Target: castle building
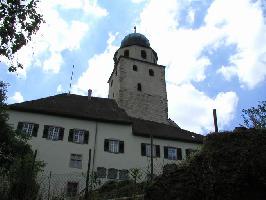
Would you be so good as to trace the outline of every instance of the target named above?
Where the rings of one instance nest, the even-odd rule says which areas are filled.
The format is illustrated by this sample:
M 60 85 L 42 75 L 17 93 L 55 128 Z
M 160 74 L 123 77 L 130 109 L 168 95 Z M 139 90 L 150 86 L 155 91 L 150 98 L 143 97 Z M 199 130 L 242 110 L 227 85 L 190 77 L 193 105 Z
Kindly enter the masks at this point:
M 133 168 L 146 169 L 150 166 L 151 155 L 153 155 L 154 166 L 162 166 L 168 163 L 177 163 L 186 158 L 191 151 L 199 149 L 203 141 L 203 136 L 180 128 L 173 121 L 168 118 L 167 96 L 165 78 L 165 66 L 157 64 L 158 58 L 157 54 L 150 46 L 149 40 L 143 35 L 139 33 L 131 33 L 122 40 L 121 45 L 114 55 L 114 68 L 108 81 L 109 87 L 108 98 L 102 98 L 64 93 L 35 100 L 9 105 L 9 123 L 26 134 L 32 136 L 30 142 L 33 148 L 37 150 L 37 158 L 44 161 L 46 165 L 44 170 L 48 173 L 59 174 L 87 173 L 90 159 L 90 172 L 97 172 L 97 177 L 105 181 L 112 180 L 124 180 L 129 178 L 129 170 Z M 67 191 L 74 187 L 76 191 L 84 189 L 84 182 L 77 178 L 69 183 L 66 179 L 65 187 Z M 154 173 L 160 173 L 161 168 L 154 171 Z M 153 140 L 153 146 L 151 146 L 151 136 Z

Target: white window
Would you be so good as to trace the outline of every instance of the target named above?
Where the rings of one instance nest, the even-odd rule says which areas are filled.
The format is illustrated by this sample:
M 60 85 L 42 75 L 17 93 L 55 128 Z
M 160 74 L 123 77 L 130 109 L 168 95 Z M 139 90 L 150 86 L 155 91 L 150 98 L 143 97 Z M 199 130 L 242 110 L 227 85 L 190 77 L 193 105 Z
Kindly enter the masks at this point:
M 58 127 L 49 127 L 48 132 L 48 139 L 51 140 L 59 140 L 59 136 L 60 128 Z
M 177 160 L 177 150 L 178 149 L 169 147 L 168 150 L 168 159 L 173 160 Z
M 118 153 L 119 151 L 119 141 L 117 140 L 109 140 L 109 152 Z
M 146 156 L 151 157 L 151 145 L 150 144 L 146 144 Z M 153 157 L 156 157 L 156 147 L 157 146 L 153 145 Z
M 84 130 L 80 130 L 76 129 L 74 131 L 73 142 L 79 143 L 83 144 L 84 142 L 84 132 L 85 134 Z
M 71 168 L 75 168 L 82 169 L 82 155 L 80 154 L 71 154 L 70 159 L 70 166 Z
M 29 135 L 32 135 L 34 127 L 34 124 L 30 123 L 23 123 L 22 132 L 23 132 Z

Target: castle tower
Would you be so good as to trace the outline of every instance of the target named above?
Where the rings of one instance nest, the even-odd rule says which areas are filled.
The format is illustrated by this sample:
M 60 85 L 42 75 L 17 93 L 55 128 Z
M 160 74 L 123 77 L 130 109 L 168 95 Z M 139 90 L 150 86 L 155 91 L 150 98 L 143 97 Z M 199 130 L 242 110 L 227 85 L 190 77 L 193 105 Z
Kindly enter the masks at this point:
M 162 123 L 168 123 L 168 109 L 165 76 L 165 66 L 159 65 L 157 63 L 158 58 L 156 53 L 150 46 L 149 40 L 144 35 L 135 32 L 128 35 L 122 40 L 120 48 L 116 52 L 114 56 L 114 69 L 108 81 L 109 85 L 109 93 L 108 97 L 117 101 L 118 105 L 126 111 L 129 116 Z

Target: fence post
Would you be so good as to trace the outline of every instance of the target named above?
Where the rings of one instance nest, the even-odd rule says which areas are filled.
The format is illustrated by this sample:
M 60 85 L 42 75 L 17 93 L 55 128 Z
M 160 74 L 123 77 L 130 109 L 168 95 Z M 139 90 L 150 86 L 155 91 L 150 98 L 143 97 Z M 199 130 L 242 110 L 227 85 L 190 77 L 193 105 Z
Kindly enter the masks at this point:
M 50 188 L 51 180 L 51 176 L 52 172 L 50 170 L 49 176 L 48 189 L 48 200 L 50 200 Z
M 88 167 L 87 172 L 86 183 L 85 194 L 85 198 L 86 200 L 89 199 L 89 191 L 88 190 L 89 186 L 90 170 L 91 156 L 91 149 L 89 149 L 89 154 Z

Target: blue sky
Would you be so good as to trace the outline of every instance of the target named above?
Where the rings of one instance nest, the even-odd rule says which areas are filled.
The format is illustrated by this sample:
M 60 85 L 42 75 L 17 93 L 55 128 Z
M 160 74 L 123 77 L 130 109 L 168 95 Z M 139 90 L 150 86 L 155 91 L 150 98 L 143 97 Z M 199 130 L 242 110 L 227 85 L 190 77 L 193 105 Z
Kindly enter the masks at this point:
M 46 0 L 40 2 L 39 9 L 44 16 L 46 23 L 42 25 L 39 31 L 30 43 L 24 47 L 15 55 L 15 59 L 24 64 L 24 69 L 14 73 L 8 73 L 7 68 L 8 61 L 1 56 L 0 71 L 0 79 L 11 84 L 8 88 L 8 103 L 20 102 L 49 96 L 68 91 L 72 66 L 75 66 L 71 92 L 78 94 L 86 95 L 88 89 L 93 89 L 93 96 L 107 97 L 108 91 L 107 81 L 113 68 L 113 54 L 119 48 L 121 40 L 128 34 L 133 32 L 133 27 L 137 26 L 137 31 L 145 35 L 149 40 L 153 49 L 157 52 L 159 59 L 158 63 L 166 66 L 166 77 L 170 118 L 183 128 L 205 134 L 213 130 L 212 109 L 217 108 L 219 129 L 230 130 L 242 123 L 241 109 L 258 105 L 258 101 L 266 100 L 266 9 L 263 1 L 236 0 L 201 0 L 123 0 L 119 1 L 99 0 L 78 0 L 74 1 L 66 0 Z

